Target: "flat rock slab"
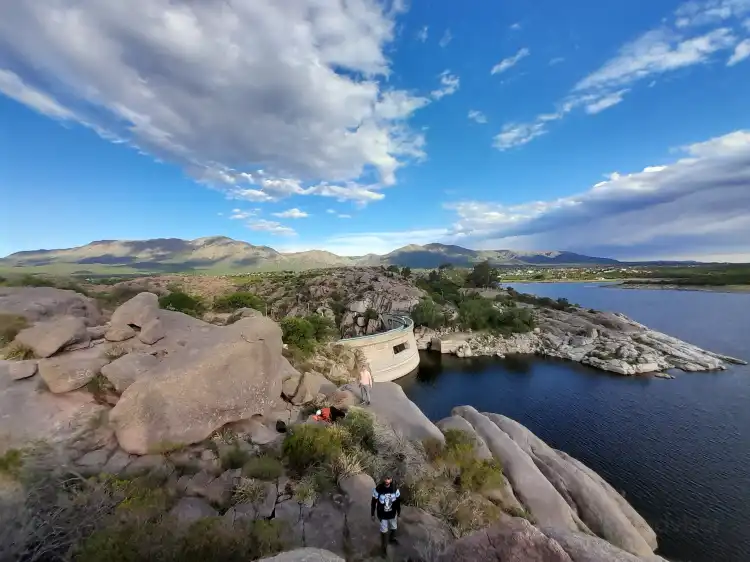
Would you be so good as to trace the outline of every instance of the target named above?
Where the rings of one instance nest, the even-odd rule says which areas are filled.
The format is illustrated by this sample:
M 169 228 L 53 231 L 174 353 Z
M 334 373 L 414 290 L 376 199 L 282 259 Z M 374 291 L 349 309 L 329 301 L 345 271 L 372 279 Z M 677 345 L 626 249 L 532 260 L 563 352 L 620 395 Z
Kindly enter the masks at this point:
M 114 342 L 122 342 L 130 339 L 136 336 L 136 332 L 135 329 L 128 325 L 113 324 L 106 332 L 104 336 L 107 341 Z
M 474 452 L 477 458 L 485 460 L 491 459 L 492 455 L 483 439 L 477 433 L 469 422 L 460 416 L 450 416 L 437 422 L 437 427 L 444 432 L 451 430 L 460 431 L 468 434 L 474 441 Z
M 269 558 L 264 558 L 257 561 L 259 562 L 345 562 L 345 560 L 337 555 L 327 550 L 315 548 L 301 548 L 285 552 Z
M 379 422 L 388 424 L 402 433 L 409 439 L 421 441 L 430 437 L 444 443 L 444 435 L 405 394 L 400 385 L 392 382 L 378 382 L 373 385 L 371 396 L 371 404 L 369 408 L 373 413 Z
M 144 353 L 129 353 L 119 358 L 102 368 L 101 372 L 113 385 L 118 392 L 122 393 L 131 385 L 150 370 L 158 365 L 159 359 L 150 354 Z
M 174 507 L 170 510 L 169 514 L 179 522 L 188 524 L 205 518 L 218 516 L 218 512 L 205 501 L 199 498 L 190 497 L 186 497 L 180 499 Z
M 34 360 L 18 361 L 7 360 L 9 361 L 0 360 L 0 377 L 8 377 L 13 380 L 20 380 L 29 378 L 33 376 L 37 373 L 37 361 Z
M 33 322 L 48 320 L 61 316 L 72 316 L 82 318 L 88 326 L 94 326 L 100 324 L 102 320 L 101 315 L 94 300 L 71 290 L 66 290 L 49 287 L 0 287 L 0 312 L 24 316 L 28 321 Z
M 27 346 L 34 351 L 35 356 L 42 358 L 50 357 L 66 346 L 89 339 L 85 323 L 83 318 L 71 316 L 65 316 L 51 320 L 37 323 L 32 327 L 24 329 L 16 336 L 15 341 Z
M 41 360 L 38 365 L 40 375 L 53 393 L 64 393 L 81 388 L 94 378 L 109 361 L 107 358 L 94 356 L 88 353 L 75 353 L 64 356 Z

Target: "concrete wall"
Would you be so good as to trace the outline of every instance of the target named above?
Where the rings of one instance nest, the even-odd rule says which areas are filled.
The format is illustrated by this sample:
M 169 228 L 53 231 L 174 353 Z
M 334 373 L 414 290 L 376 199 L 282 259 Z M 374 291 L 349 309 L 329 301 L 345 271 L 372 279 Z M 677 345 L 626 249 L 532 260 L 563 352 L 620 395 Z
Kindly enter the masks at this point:
M 388 331 L 382 333 L 340 340 L 341 344 L 361 350 L 370 364 L 375 382 L 382 382 L 391 381 L 406 375 L 415 370 L 419 364 L 419 356 L 416 341 L 414 335 L 414 326 L 412 321 L 409 317 L 393 314 L 382 314 L 381 318 Z

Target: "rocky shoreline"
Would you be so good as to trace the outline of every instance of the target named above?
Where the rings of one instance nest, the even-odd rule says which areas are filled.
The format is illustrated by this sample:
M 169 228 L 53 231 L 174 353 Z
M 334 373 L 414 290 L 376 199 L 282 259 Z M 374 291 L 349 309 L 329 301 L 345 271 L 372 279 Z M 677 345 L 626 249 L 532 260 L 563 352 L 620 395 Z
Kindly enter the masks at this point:
M 671 369 L 693 372 L 724 370 L 728 364 L 746 365 L 745 361 L 706 350 L 649 328 L 621 314 L 575 308 L 565 311 L 539 308 L 534 311 L 537 326 L 532 332 L 505 337 L 481 332 L 476 333 L 419 329 L 415 334 L 420 349 L 449 353 L 459 357 L 486 356 L 504 357 L 511 354 L 531 354 L 574 361 L 605 371 L 622 375 L 662 374 Z
M 217 537 L 246 532 L 245 524 L 260 521 L 282 530 L 283 549 L 295 549 L 268 560 L 370 560 L 378 548 L 378 535 L 368 513 L 372 487 L 386 471 L 395 475 L 405 491 L 399 543 L 391 549 L 391 560 L 433 562 L 512 560 L 615 562 L 658 561 L 656 534 L 618 492 L 580 462 L 546 444 L 510 418 L 462 406 L 434 425 L 395 383 L 377 383 L 372 392 L 372 406 L 358 409 L 353 386 L 339 384 L 354 372 L 354 357 L 327 347 L 297 370 L 286 359 L 278 324 L 247 308 L 231 325 L 218 327 L 178 312 L 159 309 L 155 294 L 141 293 L 116 309 L 107 322 L 89 299 L 71 291 L 40 288 L 0 290 L 0 313 L 22 315 L 32 324 L 17 334 L 15 343 L 33 350 L 38 359 L 0 361 L 0 456 L 9 475 L 15 452 L 42 441 L 56 453 L 52 471 L 77 475 L 84 488 L 116 476 L 119 487 L 144 477 L 157 483 L 160 511 L 149 520 L 153 526 L 169 524 L 169 534 L 193 533 L 195 523 L 206 523 L 201 529 L 216 529 Z M 350 443 L 330 467 L 333 489 L 322 488 L 311 496 L 304 492 L 312 475 L 301 473 L 289 455 L 287 439 L 304 432 L 325 432 L 324 442 Z M 0 558 L 24 559 L 19 538 L 29 506 L 16 484 L 8 484 L 3 472 L 0 487 L 0 537 Z M 349 410 L 352 425 L 316 425 L 306 413 L 320 404 L 334 404 Z M 78 496 L 74 516 L 53 506 L 50 517 L 84 518 L 84 497 Z M 369 448 L 352 431 L 364 431 Z M 485 476 L 471 483 L 469 470 Z M 563 320 L 556 313 L 548 318 L 549 325 Z M 459 457 L 441 457 L 449 450 L 460 451 Z M 532 342 L 554 334 L 540 331 Z M 449 449 L 465 442 L 471 450 Z M 303 459 L 316 471 L 320 462 Z M 592 339 L 607 341 L 606 330 Z M 102 522 L 86 520 L 93 529 Z

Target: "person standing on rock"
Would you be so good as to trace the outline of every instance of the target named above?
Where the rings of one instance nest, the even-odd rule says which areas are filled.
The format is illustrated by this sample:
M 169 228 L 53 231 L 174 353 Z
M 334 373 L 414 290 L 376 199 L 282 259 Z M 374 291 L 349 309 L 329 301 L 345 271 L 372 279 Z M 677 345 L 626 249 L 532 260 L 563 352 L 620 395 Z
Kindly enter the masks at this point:
M 373 489 L 373 495 L 371 503 L 371 515 L 373 518 L 377 515 L 380 524 L 381 542 L 381 549 L 383 557 L 387 557 L 387 548 L 388 542 L 397 543 L 396 535 L 397 525 L 397 516 L 400 516 L 401 511 L 400 500 L 400 491 L 390 475 L 385 475 L 381 483 Z M 390 538 L 388 535 L 390 530 Z
M 359 367 L 360 380 L 361 400 L 366 405 L 370 405 L 371 401 L 371 391 L 373 384 L 373 380 L 369 364 L 364 360 Z

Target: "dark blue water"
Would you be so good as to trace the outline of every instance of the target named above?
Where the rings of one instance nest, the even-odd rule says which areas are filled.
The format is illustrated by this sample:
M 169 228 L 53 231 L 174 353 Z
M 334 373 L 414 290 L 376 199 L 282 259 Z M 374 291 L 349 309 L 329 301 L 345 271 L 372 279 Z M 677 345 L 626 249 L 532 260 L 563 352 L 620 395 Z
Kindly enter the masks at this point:
M 734 367 L 725 372 L 692 374 L 677 372 L 677 380 L 612 376 L 574 363 L 530 357 L 461 359 L 424 352 L 418 374 L 399 381 L 411 399 L 433 420 L 447 416 L 455 405 L 471 404 L 481 411 L 498 412 L 520 421 L 551 445 L 570 453 L 600 473 L 622 493 L 658 532 L 661 554 L 671 560 L 687 562 L 750 562 L 750 367 Z M 746 359 L 750 358 L 750 294 L 727 294 L 700 292 L 603 288 L 585 284 L 517 284 L 517 290 L 555 298 L 563 297 L 589 308 L 622 312 L 649 326 L 705 348 Z

